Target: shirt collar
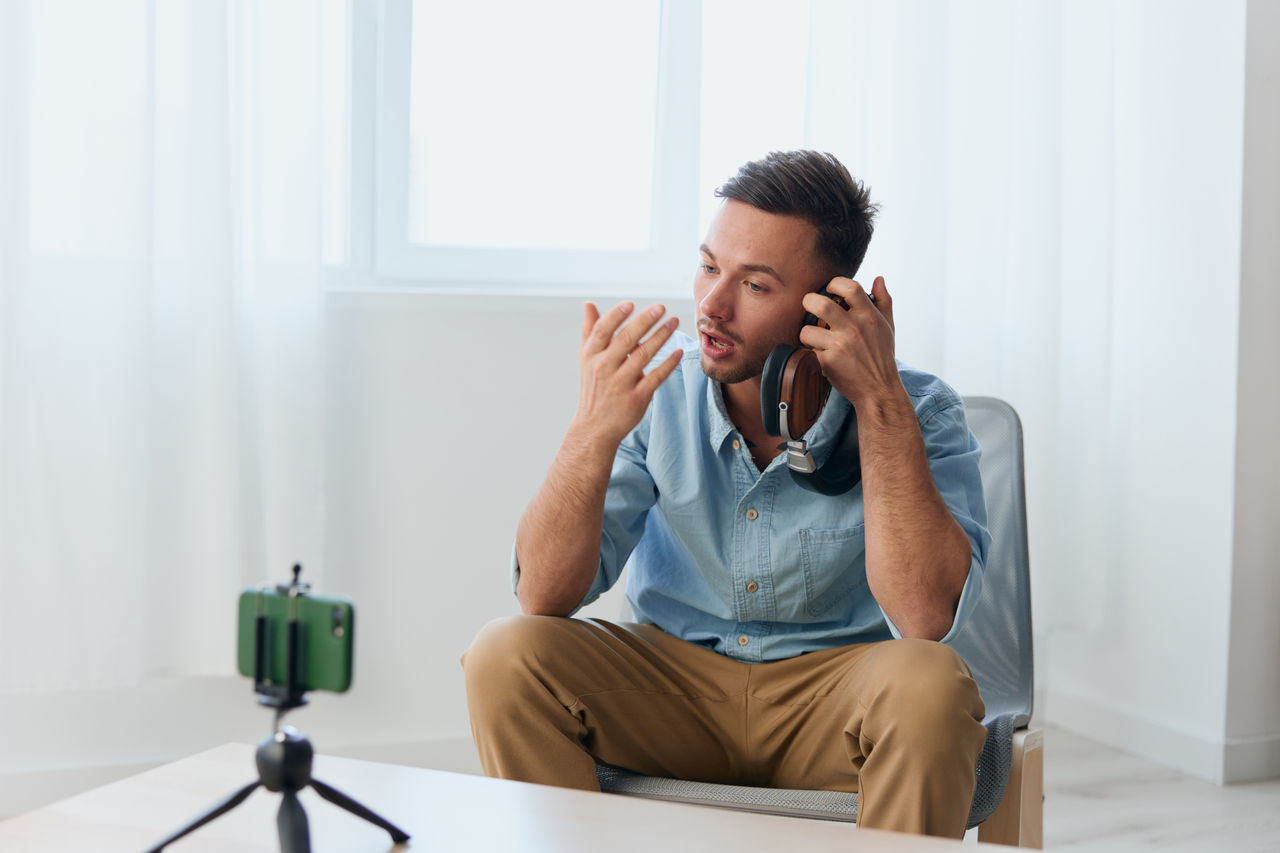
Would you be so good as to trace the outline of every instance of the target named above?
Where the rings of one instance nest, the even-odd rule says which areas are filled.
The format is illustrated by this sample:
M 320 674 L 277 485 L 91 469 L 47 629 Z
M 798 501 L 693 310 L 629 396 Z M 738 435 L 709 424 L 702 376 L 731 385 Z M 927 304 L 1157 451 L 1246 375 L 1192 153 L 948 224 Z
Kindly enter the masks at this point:
M 846 425 L 846 418 L 851 410 L 851 403 L 833 388 L 817 421 L 804 436 L 817 466 L 823 465 L 839 442 L 841 428 L 855 428 L 853 424 Z
M 721 383 L 706 377 L 707 387 L 707 403 L 709 411 L 709 441 L 713 451 L 719 452 L 735 429 L 727 413 L 727 408 L 724 401 Z

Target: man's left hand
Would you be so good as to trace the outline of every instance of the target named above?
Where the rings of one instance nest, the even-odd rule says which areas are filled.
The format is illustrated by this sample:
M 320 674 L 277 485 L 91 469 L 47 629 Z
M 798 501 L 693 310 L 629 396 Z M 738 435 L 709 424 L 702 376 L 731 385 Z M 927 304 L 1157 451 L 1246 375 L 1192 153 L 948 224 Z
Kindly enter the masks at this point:
M 871 292 L 874 302 L 854 279 L 835 277 L 827 287 L 829 293 L 842 297 L 849 306 L 847 310 L 820 293 L 811 293 L 804 296 L 803 307 L 831 327 L 805 326 L 800 333 L 800 342 L 815 351 L 824 374 L 834 387 L 858 409 L 863 405 L 901 391 L 901 382 L 896 365 L 892 300 L 881 275 L 874 280 Z

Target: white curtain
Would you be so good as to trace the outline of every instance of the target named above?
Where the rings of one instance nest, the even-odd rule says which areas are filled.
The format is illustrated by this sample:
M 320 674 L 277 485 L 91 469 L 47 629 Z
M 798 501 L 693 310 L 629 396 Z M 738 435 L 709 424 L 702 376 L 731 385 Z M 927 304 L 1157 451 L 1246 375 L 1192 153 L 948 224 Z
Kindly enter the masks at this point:
M 321 573 L 322 429 L 320 420 L 321 96 L 319 4 L 308 2 L 96 2 L 92 0 L 6 0 L 0 4 L 0 691 L 129 685 L 157 677 L 232 673 L 235 597 L 240 586 L 286 576 L 291 563 L 302 562 L 313 579 Z
M 1201 689 L 1178 692 L 1187 671 L 1218 673 L 1226 656 L 1236 415 L 1240 279 L 1245 3 L 1196 0 L 976 0 L 972 2 L 812 0 L 805 142 L 835 152 L 884 204 L 863 274 L 885 274 L 896 301 L 899 356 L 945 378 L 964 394 L 993 394 L 1014 403 L 1024 422 L 1039 676 L 1057 691 L 1162 720 L 1170 730 L 1221 730 L 1222 687 L 1211 675 Z

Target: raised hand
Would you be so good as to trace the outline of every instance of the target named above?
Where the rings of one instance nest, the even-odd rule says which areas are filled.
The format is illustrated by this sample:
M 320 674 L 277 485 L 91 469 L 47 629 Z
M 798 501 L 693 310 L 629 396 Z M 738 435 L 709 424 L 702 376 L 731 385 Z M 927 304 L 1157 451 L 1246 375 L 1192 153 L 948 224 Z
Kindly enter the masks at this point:
M 893 305 L 883 277 L 875 278 L 871 292 L 874 302 L 855 280 L 837 276 L 827 286 L 828 291 L 843 298 L 848 305 L 847 310 L 817 292 L 804 296 L 804 307 L 828 325 L 827 329 L 809 325 L 801 330 L 800 341 L 815 351 L 824 374 L 834 387 L 854 404 L 855 410 L 885 394 L 902 393 L 895 355 Z
M 683 354 L 678 348 L 647 374 L 643 371 L 678 326 L 678 318 L 672 317 L 659 323 L 667 309 L 659 304 L 653 305 L 623 325 L 636 308 L 632 302 L 622 302 L 601 316 L 594 304 L 589 302 L 584 305 L 580 362 L 580 398 L 574 426 L 611 443 L 618 443 L 640 422 L 658 386 L 675 370 Z

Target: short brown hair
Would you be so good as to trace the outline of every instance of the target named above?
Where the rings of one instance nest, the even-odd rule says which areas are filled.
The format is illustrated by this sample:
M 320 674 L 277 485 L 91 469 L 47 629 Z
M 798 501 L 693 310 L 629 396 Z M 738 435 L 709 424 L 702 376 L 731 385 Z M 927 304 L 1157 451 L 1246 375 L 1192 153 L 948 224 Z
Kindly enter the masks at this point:
M 744 164 L 736 174 L 714 192 L 717 197 L 738 200 L 769 213 L 797 216 L 813 224 L 817 231 L 817 251 L 820 258 L 829 264 L 833 275 L 854 276 L 860 266 L 872 236 L 878 205 L 871 203 L 868 188 L 852 177 L 847 169 L 831 154 L 809 150 L 771 152 L 767 157 Z

